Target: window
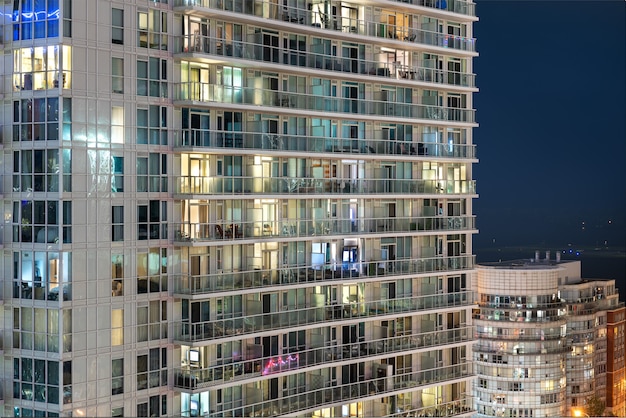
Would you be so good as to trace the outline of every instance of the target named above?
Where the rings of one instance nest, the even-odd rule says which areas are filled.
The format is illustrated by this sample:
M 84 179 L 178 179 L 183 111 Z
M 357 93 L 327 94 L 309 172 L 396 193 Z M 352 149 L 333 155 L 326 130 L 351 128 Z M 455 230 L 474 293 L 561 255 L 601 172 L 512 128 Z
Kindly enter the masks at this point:
M 559 401 L 558 396 L 558 394 L 554 393 L 553 394 L 541 395 L 540 398 L 540 403 L 543 404 L 547 404 L 556 403 Z
M 156 292 L 167 291 L 167 248 L 150 248 L 148 252 L 137 252 L 137 292 L 140 294 L 151 292 Z
M 113 193 L 120 192 L 124 192 L 124 157 L 112 156 L 111 159 L 111 190 Z
M 286 353 L 292 353 L 297 352 L 303 350 L 306 345 L 305 335 L 305 331 L 301 330 L 302 331 L 293 331 L 283 335 L 283 351 Z
M 111 143 L 123 144 L 125 136 L 124 133 L 124 107 L 120 106 L 112 106 L 111 117 Z
M 137 309 L 137 341 L 141 342 L 160 339 L 167 338 L 167 306 L 165 301 L 151 301 L 148 306 L 139 306 Z
M 66 301 L 71 299 L 71 252 L 22 251 L 13 253 L 13 297 L 17 298 L 42 300 L 59 301 L 62 294 L 62 299 Z
M 150 153 L 148 157 L 137 157 L 137 175 L 136 179 L 138 192 L 167 192 L 168 188 L 167 165 L 167 154 Z
M 39 351 L 44 352 L 59 353 L 59 313 L 58 309 L 52 309 L 23 307 L 13 309 L 13 348 Z
M 124 14 L 122 9 L 112 8 L 111 22 L 112 30 L 112 43 L 115 44 L 123 45 L 124 41 Z
M 59 243 L 59 221 L 58 217 L 59 201 L 33 201 L 23 200 L 18 202 L 13 202 L 13 242 Z M 71 202 L 63 202 L 62 206 L 63 212 L 62 216 L 63 224 L 63 243 L 71 243 L 71 226 L 66 226 L 71 224 Z
M 12 137 L 13 141 L 27 141 L 58 140 L 58 98 L 44 98 L 24 99 L 20 101 L 15 101 L 13 106 L 14 118 L 13 130 Z
M 124 241 L 124 206 L 112 206 L 112 241 Z
M 479 382 L 479 387 L 485 389 L 487 388 L 487 380 L 483 378 L 480 378 L 478 384 Z
M 58 192 L 59 184 L 59 149 L 49 149 L 47 150 L 34 150 L 14 151 L 13 156 L 13 192 L 25 191 L 30 192 Z
M 50 0 L 47 2 L 43 1 L 23 0 L 13 0 L 13 41 L 32 39 L 37 39 L 49 37 L 57 37 L 59 34 L 59 2 Z M 65 1 L 70 4 L 71 8 L 71 2 Z
M 138 240 L 157 239 L 167 239 L 167 201 L 151 200 L 148 205 L 138 205 L 137 212 Z
M 64 7 L 63 8 L 63 37 L 72 37 L 72 13 L 71 15 L 72 7 L 72 0 L 63 0 Z
M 137 109 L 137 129 L 136 142 L 137 144 L 166 145 L 168 144 L 167 132 L 167 108 L 159 106 L 149 106 L 149 109 Z
M 111 318 L 111 346 L 118 346 L 124 343 L 124 309 L 112 309 Z
M 59 231 L 58 228 L 58 201 L 35 201 L 21 200 L 23 201 L 13 202 L 13 242 L 57 243 Z
M 124 392 L 124 358 L 120 359 L 113 359 L 111 368 L 112 372 L 111 394 L 114 395 L 120 394 Z
M 63 212 L 62 216 L 63 228 L 63 243 L 72 243 L 72 202 L 68 201 L 63 202 Z
M 59 362 L 55 361 L 50 361 L 28 358 L 13 358 L 13 398 L 18 399 L 31 400 L 53 404 L 59 404 Z
M 218 320 L 230 318 L 234 318 L 242 316 L 242 295 L 234 295 L 232 296 L 226 296 L 222 298 L 217 299 L 216 302 L 217 306 L 216 310 L 217 318 Z
M 112 57 L 111 65 L 112 81 L 112 92 L 115 93 L 122 94 L 124 91 L 124 62 L 123 58 Z
M 137 404 L 137 417 L 148 417 L 148 403 L 140 403 L 142 404 Z
M 124 417 L 124 407 L 115 407 L 117 408 L 112 408 L 111 413 L 111 417 Z
M 167 356 L 166 348 L 151 348 L 148 355 L 141 355 L 137 356 L 137 390 L 140 390 L 162 386 L 167 386 Z M 156 409 L 157 416 L 159 416 L 159 409 Z M 150 416 L 155 416 L 151 414 Z
M 142 96 L 146 96 L 167 98 L 167 61 L 156 58 L 149 58 L 149 61 L 141 60 L 137 60 L 137 95 Z
M 166 50 L 168 49 L 167 29 L 167 18 L 168 16 L 166 12 L 157 10 L 139 11 L 138 14 L 138 46 L 146 48 Z
M 124 267 L 124 255 L 112 255 L 112 296 L 123 296 L 124 292 L 123 291 Z
M 50 45 L 44 46 L 24 48 L 18 48 L 13 51 L 13 86 L 15 90 L 42 90 L 62 87 L 67 88 L 69 80 L 66 73 L 60 69 L 70 70 L 70 64 L 64 59 L 66 54 L 70 56 L 71 49 L 67 46 Z
M 137 405 L 137 417 L 152 417 L 167 416 L 167 400 L 166 395 L 156 395 L 150 397 L 148 402 L 142 403 Z M 167 0 L 161 0 L 163 2 Z
M 62 121 L 63 122 L 62 129 L 62 139 L 65 141 L 72 141 L 72 103 L 71 98 L 63 98 Z M 64 172 L 69 173 L 65 169 L 64 167 Z M 66 191 L 72 191 L 70 190 L 63 190 Z

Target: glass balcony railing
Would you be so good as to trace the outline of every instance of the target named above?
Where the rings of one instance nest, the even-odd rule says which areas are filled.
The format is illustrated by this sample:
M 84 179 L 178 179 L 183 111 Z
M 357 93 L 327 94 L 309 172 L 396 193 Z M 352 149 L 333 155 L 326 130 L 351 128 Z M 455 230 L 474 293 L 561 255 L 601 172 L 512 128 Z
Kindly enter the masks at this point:
M 385 37 L 390 36 L 387 31 L 383 32 L 379 27 L 384 26 L 386 30 L 390 25 L 386 24 L 388 18 L 381 21 L 369 21 L 338 15 L 331 15 L 312 8 L 303 8 L 291 6 L 286 3 L 279 7 L 271 0 L 257 0 L 253 2 L 249 0 L 174 0 L 174 7 L 193 8 L 206 8 L 238 13 L 303 25 L 312 26 L 318 28 L 359 34 L 369 36 L 380 36 Z M 465 16 L 475 17 L 475 3 L 462 0 L 395 0 L 399 3 L 408 4 L 455 13 Z M 409 33 L 429 32 L 428 31 L 397 26 L 404 32 Z M 343 2 L 343 7 L 350 7 L 349 3 Z M 355 9 L 361 3 L 355 3 Z
M 359 302 L 290 310 L 281 312 L 253 314 L 242 316 L 195 323 L 187 322 L 174 324 L 174 339 L 184 343 L 212 340 L 253 334 L 261 332 L 290 328 L 295 326 L 339 322 L 352 319 L 371 320 L 384 316 L 392 315 L 411 314 L 419 311 L 469 306 L 474 303 L 475 295 L 472 291 L 422 296 L 365 302 Z
M 405 407 L 404 408 L 400 407 L 393 413 L 383 417 L 396 418 L 419 417 L 452 417 L 460 415 L 473 415 L 474 409 L 474 398 L 465 396 L 453 401 L 439 403 L 433 406 L 428 406 L 419 408 Z
M 377 60 L 368 60 L 360 58 L 338 56 L 269 45 L 250 41 L 221 41 L 211 37 L 199 35 L 175 36 L 174 43 L 174 53 L 190 54 L 206 54 L 220 56 L 228 59 L 236 58 L 309 68 L 352 73 L 377 77 L 386 79 L 409 80 L 442 85 L 475 88 L 475 74 L 439 68 L 434 68 L 438 65 L 433 61 L 426 61 L 424 66 L 411 65 Z
M 276 399 L 243 405 L 243 401 L 229 403 L 238 405 L 221 409 L 218 407 L 210 413 L 232 416 L 274 416 L 291 414 L 308 410 L 312 411 L 321 408 L 325 405 L 338 405 L 361 400 L 367 397 L 382 397 L 396 392 L 400 392 L 426 385 L 435 385 L 457 380 L 471 379 L 474 374 L 472 363 L 466 362 L 461 364 L 411 372 L 397 373 L 392 376 L 367 379 L 339 385 L 320 387 L 308 385 L 305 392 L 285 396 Z M 190 412 L 183 412 L 181 416 L 190 416 Z
M 473 349 L 474 353 L 496 353 L 503 356 L 504 360 L 502 362 L 496 363 L 492 361 L 486 362 L 492 365 L 497 364 L 498 366 L 503 367 L 502 365 L 513 368 L 517 366 L 513 363 L 507 366 L 508 362 L 506 355 L 517 356 L 524 353 L 515 352 L 511 349 L 508 351 L 504 350 L 499 344 L 497 345 L 493 344 L 493 341 L 481 341 L 481 343 L 473 345 Z M 539 349 L 540 354 L 555 354 L 571 352 L 572 347 L 562 339 L 563 343 L 562 345 L 559 340 L 550 340 L 559 343 L 555 346 L 549 342 Z M 530 350 L 525 354 L 533 354 Z
M 328 346 L 310 349 L 300 348 L 278 356 L 251 358 L 224 363 L 204 368 L 195 368 L 185 367 L 175 370 L 175 387 L 191 390 L 202 388 L 235 380 L 251 379 L 283 372 L 303 369 L 309 367 L 336 362 L 347 363 L 358 361 L 365 361 L 368 357 L 409 351 L 449 344 L 454 344 L 472 341 L 473 327 L 463 327 L 454 329 L 392 337 L 365 342 L 361 342 Z
M 370 234 L 409 233 L 413 231 L 444 231 L 449 234 L 458 231 L 466 231 L 475 229 L 475 216 L 455 216 L 372 218 L 365 217 L 357 219 L 341 218 L 300 219 L 279 221 L 229 222 L 225 221 L 208 223 L 190 223 L 170 224 L 174 231 L 176 241 L 194 241 L 230 239 L 297 237 L 302 237 L 355 234 Z
M 219 104 L 224 103 L 238 105 L 252 105 L 256 110 L 258 106 L 265 106 L 322 112 L 326 118 L 329 112 L 399 118 L 434 120 L 450 122 L 473 123 L 475 114 L 473 109 L 467 109 L 447 107 L 425 104 L 403 103 L 379 100 L 369 100 L 357 98 L 348 98 L 289 92 L 247 87 L 236 87 L 197 82 L 174 83 L 174 100 L 181 102 L 194 102 Z
M 245 271 L 241 272 L 226 272 L 202 275 L 188 275 L 174 276 L 174 294 L 200 294 L 232 291 L 265 287 L 317 282 L 321 285 L 328 285 L 338 282 L 358 281 L 364 278 L 391 277 L 412 274 L 416 274 L 449 272 L 472 269 L 475 263 L 475 256 L 471 255 L 456 256 L 396 260 L 390 261 L 384 260 L 358 263 L 359 269 L 355 270 L 343 269 L 341 265 L 337 265 L 335 270 L 325 266 L 279 267 L 275 269 Z
M 223 152 L 226 148 L 238 152 L 243 149 L 273 151 L 291 151 L 312 153 L 357 154 L 361 156 L 365 154 L 378 157 L 388 155 L 399 158 L 417 156 L 432 158 L 476 159 L 476 147 L 472 144 L 459 144 L 373 139 L 339 138 L 318 137 L 303 135 L 286 135 L 270 133 L 216 131 L 204 129 L 187 129 L 181 131 L 180 135 L 176 137 L 175 147 L 182 149 L 195 149 L 200 148 L 217 149 Z
M 244 194 L 252 196 L 288 194 L 305 195 L 327 195 L 331 193 L 346 195 L 403 194 L 439 194 L 444 195 L 475 194 L 475 180 L 431 180 L 409 179 L 339 179 L 303 178 L 289 177 L 285 178 L 265 177 L 233 176 L 210 177 L 204 176 L 180 176 L 175 178 L 174 195 L 206 194 L 219 195 L 239 195 Z

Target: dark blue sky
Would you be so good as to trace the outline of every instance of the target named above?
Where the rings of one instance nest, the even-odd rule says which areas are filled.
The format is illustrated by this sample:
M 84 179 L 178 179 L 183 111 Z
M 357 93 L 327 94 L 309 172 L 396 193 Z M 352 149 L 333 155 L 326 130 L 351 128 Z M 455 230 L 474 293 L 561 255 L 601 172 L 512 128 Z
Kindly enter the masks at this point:
M 479 195 L 474 207 L 480 232 L 475 239 L 476 248 L 491 246 L 495 237 L 497 246 L 522 246 L 529 245 L 560 246 L 570 242 L 577 246 L 594 245 L 608 239 L 609 246 L 626 246 L 626 1 L 536 1 L 478 0 L 476 10 L 480 20 L 474 27 L 479 57 L 473 61 L 480 92 L 473 96 L 480 127 L 473 131 L 480 163 L 473 167 Z

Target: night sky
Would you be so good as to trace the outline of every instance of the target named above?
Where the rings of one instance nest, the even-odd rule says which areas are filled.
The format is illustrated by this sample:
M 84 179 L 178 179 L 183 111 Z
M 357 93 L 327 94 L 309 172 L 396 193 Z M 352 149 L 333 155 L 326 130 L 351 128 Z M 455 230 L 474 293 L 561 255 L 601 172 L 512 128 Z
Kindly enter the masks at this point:
M 518 246 L 539 246 L 556 248 L 570 243 L 576 246 L 606 245 L 623 250 L 626 245 L 626 1 L 539 1 L 477 0 L 476 10 L 480 20 L 473 26 L 480 57 L 473 60 L 479 91 L 474 97 L 477 121 L 481 126 L 473 131 L 479 163 L 473 167 L 479 196 L 473 205 L 480 233 L 474 238 L 475 248 Z

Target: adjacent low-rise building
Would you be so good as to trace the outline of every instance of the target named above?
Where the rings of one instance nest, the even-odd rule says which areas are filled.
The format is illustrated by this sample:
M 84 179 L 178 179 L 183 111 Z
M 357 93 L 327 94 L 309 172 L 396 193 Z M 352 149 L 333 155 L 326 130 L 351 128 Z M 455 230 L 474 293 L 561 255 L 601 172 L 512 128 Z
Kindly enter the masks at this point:
M 594 396 L 604 402 L 609 413 L 624 414 L 623 386 L 624 378 L 624 306 L 620 302 L 614 280 L 591 280 L 581 279 L 581 261 L 562 261 L 559 253 L 552 261 L 547 251 L 545 259 L 536 258 L 480 264 L 477 270 L 477 288 L 479 304 L 473 315 L 478 340 L 474 347 L 477 376 L 475 391 L 478 417 L 541 417 L 568 416 L 586 411 L 588 400 Z

